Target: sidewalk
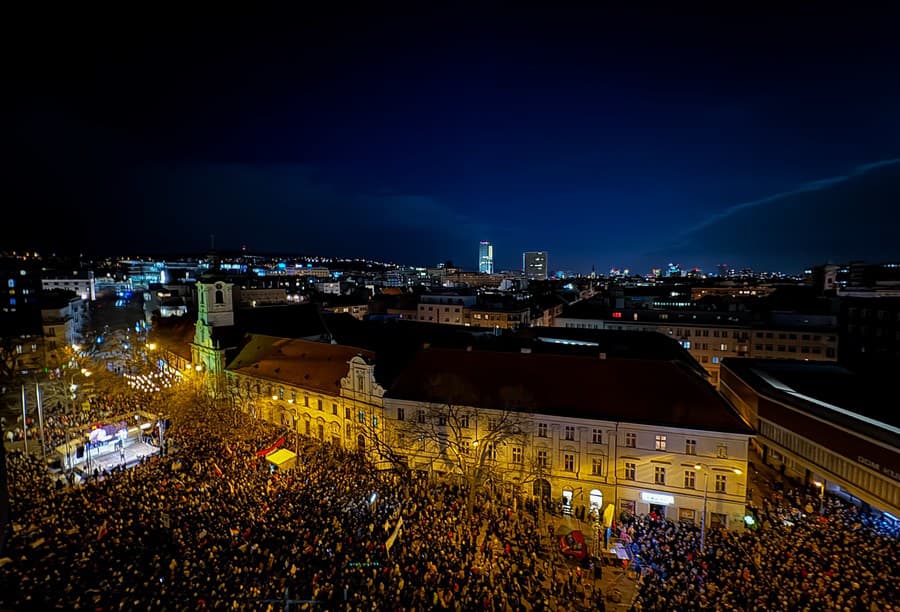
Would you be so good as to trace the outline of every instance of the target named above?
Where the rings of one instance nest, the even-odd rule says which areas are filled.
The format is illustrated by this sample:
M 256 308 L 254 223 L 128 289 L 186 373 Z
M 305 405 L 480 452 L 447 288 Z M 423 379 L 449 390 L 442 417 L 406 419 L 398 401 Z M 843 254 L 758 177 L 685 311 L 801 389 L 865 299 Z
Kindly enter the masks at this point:
M 786 478 L 775 468 L 763 463 L 762 456 L 751 450 L 748 456 L 748 478 L 747 482 L 748 492 L 748 498 L 756 508 L 762 508 L 764 499 L 771 499 L 773 494 L 779 490 L 783 490 L 789 484 Z

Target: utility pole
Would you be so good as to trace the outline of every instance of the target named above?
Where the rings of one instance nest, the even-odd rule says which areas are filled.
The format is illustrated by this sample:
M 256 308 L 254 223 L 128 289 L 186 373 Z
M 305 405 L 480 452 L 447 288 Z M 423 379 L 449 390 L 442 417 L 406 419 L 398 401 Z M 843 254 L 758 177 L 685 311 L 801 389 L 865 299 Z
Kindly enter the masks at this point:
M 28 438 L 27 417 L 26 398 L 25 385 L 23 384 L 21 388 L 21 397 L 23 416 L 24 444 L 24 448 L 26 456 L 28 453 Z
M 42 455 L 42 459 L 46 464 L 46 445 L 42 407 L 42 399 L 39 382 L 35 382 L 37 410 L 38 410 L 39 427 Z

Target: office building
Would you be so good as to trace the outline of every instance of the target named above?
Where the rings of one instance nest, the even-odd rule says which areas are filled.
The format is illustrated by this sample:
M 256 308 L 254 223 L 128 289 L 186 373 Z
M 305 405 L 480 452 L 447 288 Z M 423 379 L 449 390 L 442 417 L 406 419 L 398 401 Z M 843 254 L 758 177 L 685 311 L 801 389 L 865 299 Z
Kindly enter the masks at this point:
M 523 272 L 526 278 L 542 280 L 548 278 L 548 259 L 546 251 L 538 251 L 536 252 L 525 252 L 523 255 Z
M 483 240 L 479 244 L 479 251 L 478 272 L 486 274 L 493 274 L 494 267 L 493 266 L 493 246 L 489 241 Z

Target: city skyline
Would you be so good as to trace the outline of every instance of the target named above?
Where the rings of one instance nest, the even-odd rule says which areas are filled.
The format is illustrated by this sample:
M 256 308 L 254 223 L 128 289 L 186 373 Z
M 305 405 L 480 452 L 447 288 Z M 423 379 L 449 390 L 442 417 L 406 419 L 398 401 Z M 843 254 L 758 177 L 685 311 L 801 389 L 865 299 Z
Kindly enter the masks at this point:
M 791 273 L 828 262 L 899 260 L 900 246 L 887 229 L 900 226 L 900 119 L 896 117 L 900 87 L 888 74 L 900 48 L 885 13 L 841 15 L 810 9 L 771 15 L 680 14 L 671 11 L 473 7 L 361 10 L 347 14 L 309 13 L 299 24 L 273 12 L 241 17 L 186 15 L 178 26 L 148 21 L 142 29 L 100 30 L 86 13 L 48 17 L 24 16 L 10 44 L 27 50 L 11 71 L 12 111 L 6 117 L 12 155 L 4 195 L 17 216 L 0 231 L 0 249 L 97 253 L 204 252 L 215 234 L 217 248 L 374 259 L 424 267 L 447 261 L 474 269 L 473 244 L 490 240 L 495 271 L 520 269 L 522 253 L 539 248 L 551 254 L 551 270 L 605 273 L 613 267 L 644 273 L 672 262 L 713 273 L 718 265 Z

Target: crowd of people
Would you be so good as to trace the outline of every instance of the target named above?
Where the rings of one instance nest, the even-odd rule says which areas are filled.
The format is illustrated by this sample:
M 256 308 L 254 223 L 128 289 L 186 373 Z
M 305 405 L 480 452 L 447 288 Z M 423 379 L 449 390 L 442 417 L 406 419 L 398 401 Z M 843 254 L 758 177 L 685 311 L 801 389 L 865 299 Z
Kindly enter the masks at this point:
M 123 466 L 78 486 L 55 488 L 45 465 L 36 454 L 6 454 L 14 532 L 0 563 L 0 609 L 89 608 L 95 610 L 272 610 L 285 607 L 328 610 L 602 610 L 605 602 L 592 573 L 544 552 L 554 547 L 542 546 L 536 506 L 479 495 L 470 512 L 466 491 L 459 484 L 439 483 L 420 475 L 380 471 L 360 455 L 237 412 L 225 429 L 216 413 L 206 411 L 182 420 L 170 433 L 178 453 L 145 457 L 131 470 Z M 898 525 L 829 495 L 822 504 L 816 491 L 799 488 L 777 492 L 757 510 L 757 530 L 709 529 L 702 552 L 699 527 L 651 515 L 622 517 L 617 526 L 631 551 L 638 581 L 632 610 L 891 610 L 900 599 Z M 123 398 L 104 398 L 78 416 L 50 413 L 46 427 L 78 425 L 107 416 Z M 296 468 L 276 471 L 260 452 L 275 440 L 300 453 Z
M 824 510 L 817 491 L 801 488 L 776 493 L 758 509 L 759 528 L 755 530 L 729 531 L 722 529 L 709 530 L 700 553 L 700 529 L 690 523 L 678 523 L 650 516 L 628 517 L 623 524 L 641 576 L 632 610 L 731 610 L 814 611 L 823 610 L 875 612 L 900 609 L 900 529 L 897 522 L 872 513 L 864 513 L 856 506 L 831 495 L 824 499 Z
M 113 394 L 98 394 L 76 406 L 59 402 L 45 402 L 42 411 L 44 441 L 48 451 L 63 445 L 68 439 L 83 433 L 93 424 L 106 423 L 114 417 L 133 414 L 143 409 L 143 400 L 136 393 L 117 393 Z M 26 439 L 39 445 L 41 438 L 41 420 L 30 413 L 24 426 L 19 416 L 15 424 L 6 423 L 5 434 L 7 442 L 18 442 Z
M 593 609 L 600 592 L 585 587 L 586 574 L 540 554 L 540 532 L 532 514 L 479 495 L 471 515 L 461 486 L 380 471 L 358 454 L 309 438 L 294 439 L 291 431 L 247 418 L 226 437 L 202 418 L 182 423 L 169 434 L 177 439 L 178 453 L 148 457 L 131 469 L 120 468 L 82 485 L 55 490 L 44 465 L 35 457 L 15 452 L 7 456 L 14 531 L 0 570 L 0 609 L 174 610 L 274 610 L 290 603 L 293 609 L 352 610 L 504 610 Z M 280 437 L 287 448 L 301 450 L 296 469 L 276 471 L 259 452 Z

